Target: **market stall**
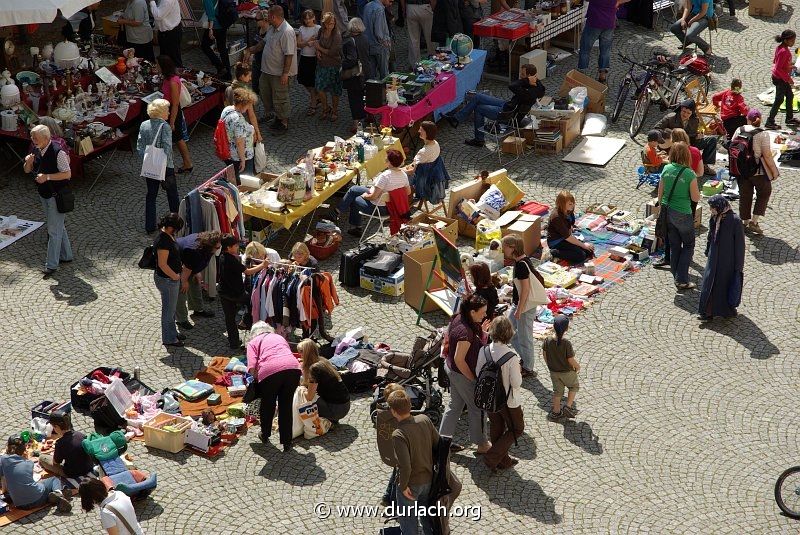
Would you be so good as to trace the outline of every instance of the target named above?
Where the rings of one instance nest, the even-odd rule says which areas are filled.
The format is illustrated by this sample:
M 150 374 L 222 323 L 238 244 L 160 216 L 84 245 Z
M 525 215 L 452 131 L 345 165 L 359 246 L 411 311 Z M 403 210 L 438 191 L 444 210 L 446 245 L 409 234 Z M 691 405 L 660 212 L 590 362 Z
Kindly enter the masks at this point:
M 392 106 L 388 103 L 378 107 L 364 107 L 367 112 L 381 117 L 381 125 L 399 128 L 406 128 L 412 123 L 418 122 L 433 113 L 434 121 L 438 121 L 442 115 L 456 108 L 462 103 L 467 92 L 476 89 L 482 75 L 486 57 L 486 50 L 475 49 L 470 54 L 470 62 L 462 64 L 462 68 L 442 70 L 442 66 L 450 63 L 446 61 L 436 61 L 432 63 L 433 72 L 436 72 L 434 84 L 416 103 L 401 103 L 396 106 Z M 410 75 L 398 75 L 408 79 Z M 448 60 L 456 59 L 448 55 Z
M 327 146 L 309 150 L 314 168 L 314 174 L 307 173 L 301 176 L 300 172 L 277 175 L 261 174 L 268 181 L 263 184 L 258 183 L 256 188 L 247 188 L 244 180 L 241 190 L 252 189 L 240 195 L 244 213 L 248 216 L 269 222 L 269 227 L 263 239 L 268 240 L 282 229 L 290 230 L 305 217 L 313 213 L 336 192 L 355 180 L 360 181 L 370 179 L 386 168 L 386 150 L 392 149 L 403 151 L 400 139 L 383 134 L 380 148 L 371 144 L 375 151 L 371 151 L 355 138 L 343 143 L 331 142 Z M 283 196 L 283 192 L 294 195 L 290 190 L 297 193 L 297 200 L 291 200 Z M 293 180 L 300 180 L 293 186 L 284 184 Z M 369 153 L 366 157 L 358 158 L 359 153 Z M 363 163 L 358 163 L 357 159 L 363 159 Z M 357 144 L 362 144 L 362 148 L 358 149 Z M 289 235 L 288 243 L 294 232 Z

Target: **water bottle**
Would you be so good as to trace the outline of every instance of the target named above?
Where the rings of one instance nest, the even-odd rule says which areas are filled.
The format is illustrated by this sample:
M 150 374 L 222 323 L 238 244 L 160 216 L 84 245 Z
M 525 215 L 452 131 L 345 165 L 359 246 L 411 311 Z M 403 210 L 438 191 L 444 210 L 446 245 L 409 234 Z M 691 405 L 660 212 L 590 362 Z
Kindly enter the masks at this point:
M 140 379 L 140 368 L 138 365 L 134 367 L 134 379 L 137 381 L 141 380 Z
M 356 136 L 360 138 L 363 138 L 364 134 L 363 126 L 360 120 L 357 124 L 356 131 Z

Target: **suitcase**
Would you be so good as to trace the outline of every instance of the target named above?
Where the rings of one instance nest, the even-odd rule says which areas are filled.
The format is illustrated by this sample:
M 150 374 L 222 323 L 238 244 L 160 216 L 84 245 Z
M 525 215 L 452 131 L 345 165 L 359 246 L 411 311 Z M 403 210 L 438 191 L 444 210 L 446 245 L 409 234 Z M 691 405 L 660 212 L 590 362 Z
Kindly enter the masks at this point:
M 339 281 L 342 286 L 357 287 L 360 285 L 360 270 L 364 263 L 376 256 L 383 246 L 374 244 L 365 244 L 341 254 L 339 274 Z
M 398 254 L 387 251 L 379 251 L 375 258 L 364 264 L 363 269 L 366 274 L 381 277 L 387 277 L 394 273 L 402 263 L 402 256 Z

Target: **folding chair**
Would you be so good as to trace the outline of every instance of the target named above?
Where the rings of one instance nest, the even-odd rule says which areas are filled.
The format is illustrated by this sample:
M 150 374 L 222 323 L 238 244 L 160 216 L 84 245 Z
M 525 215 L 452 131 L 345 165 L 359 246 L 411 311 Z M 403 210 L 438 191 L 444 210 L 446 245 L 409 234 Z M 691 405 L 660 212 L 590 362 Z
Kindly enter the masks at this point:
M 433 205 L 433 209 L 427 200 L 420 200 L 415 208 L 429 215 L 433 215 L 440 210 L 442 211 L 444 217 L 447 217 L 447 209 L 443 201 L 437 204 Z
M 199 46 L 200 38 L 198 28 L 202 28 L 202 24 L 198 21 L 200 20 L 195 14 L 190 4 L 189 0 L 179 0 L 179 3 L 181 15 L 181 22 L 184 28 L 185 27 L 193 28 L 196 35 L 197 43 Z
M 367 221 L 362 232 L 361 238 L 359 240 L 359 245 L 370 240 L 378 234 L 385 238 L 386 235 L 384 227 L 384 223 L 389 220 L 389 215 L 383 216 L 380 211 L 379 206 L 375 204 L 371 213 L 359 212 L 361 216 L 367 217 Z M 377 219 L 379 223 L 379 227 L 377 231 L 367 237 L 367 232 L 370 225 L 374 219 Z M 385 192 L 381 195 L 380 200 L 384 207 L 389 200 L 389 192 Z
M 480 157 L 479 160 L 491 155 L 493 152 L 497 154 L 499 163 L 502 164 L 502 158 L 504 153 L 502 151 L 502 143 L 508 136 L 522 137 L 519 118 L 519 107 L 517 106 L 510 110 L 501 112 L 496 120 L 478 130 L 484 134 L 485 138 L 489 138 L 495 146 L 494 150 L 487 155 Z M 517 160 L 524 151 L 524 146 L 515 149 L 515 156 L 509 163 Z
M 659 29 L 661 35 L 663 35 L 665 27 L 659 25 L 659 21 L 665 21 L 667 22 L 666 27 L 668 27 L 677 17 L 676 9 L 678 6 L 674 0 L 654 0 L 653 5 L 653 17 L 654 15 L 653 26 L 654 29 Z M 672 20 L 668 21 L 666 19 L 662 12 L 668 10 L 672 13 Z

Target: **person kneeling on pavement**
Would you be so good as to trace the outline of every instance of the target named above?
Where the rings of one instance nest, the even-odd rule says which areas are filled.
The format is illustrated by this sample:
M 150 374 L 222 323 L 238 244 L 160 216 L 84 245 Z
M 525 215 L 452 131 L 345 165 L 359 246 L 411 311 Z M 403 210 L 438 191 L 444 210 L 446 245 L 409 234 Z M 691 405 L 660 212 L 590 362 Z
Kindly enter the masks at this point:
M 474 137 L 464 142 L 468 145 L 478 147 L 484 146 L 484 133 L 480 131 L 484 128 L 484 119 L 498 120 L 501 113 L 514 111 L 517 116 L 527 114 L 536 101 L 545 95 L 545 87 L 537 76 L 537 68 L 531 64 L 526 64 L 521 67 L 522 74 L 520 79 L 511 83 L 508 87 L 513 96 L 507 101 L 485 93 L 478 92 L 466 104 L 462 109 L 455 113 L 446 114 L 445 117 L 454 128 L 464 121 L 474 112 Z
M 63 493 L 61 480 L 57 477 L 50 477 L 35 481 L 33 477 L 34 462 L 28 459 L 26 444 L 19 435 L 13 435 L 8 439 L 6 455 L 0 456 L 0 476 L 2 480 L 2 492 L 9 495 L 15 507 L 22 509 L 33 509 L 48 503 L 57 505 L 58 512 L 70 512 L 72 508 L 71 502 Z
M 350 401 L 349 392 L 339 373 L 327 359 L 320 356 L 317 343 L 310 339 L 305 339 L 298 344 L 297 349 L 302 357 L 302 367 L 303 375 L 301 384 L 306 387 L 305 397 L 307 401 L 312 401 L 318 394 L 317 404 L 320 417 L 327 419 L 336 424 L 350 412 Z

